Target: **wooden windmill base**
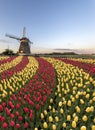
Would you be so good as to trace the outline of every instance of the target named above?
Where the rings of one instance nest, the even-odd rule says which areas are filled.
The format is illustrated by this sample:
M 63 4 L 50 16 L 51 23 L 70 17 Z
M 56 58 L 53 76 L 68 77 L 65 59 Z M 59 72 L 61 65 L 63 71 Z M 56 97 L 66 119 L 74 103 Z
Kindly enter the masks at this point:
M 30 48 L 29 44 L 28 39 L 21 39 L 20 47 L 19 48 L 19 52 L 17 53 L 24 55 L 22 54 L 27 55 L 31 54 L 30 49 Z
M 24 43 L 26 42 L 21 42 L 19 49 L 19 52 L 18 53 L 23 55 L 23 54 L 27 55 L 31 54 L 30 49 L 29 43 L 28 42 Z

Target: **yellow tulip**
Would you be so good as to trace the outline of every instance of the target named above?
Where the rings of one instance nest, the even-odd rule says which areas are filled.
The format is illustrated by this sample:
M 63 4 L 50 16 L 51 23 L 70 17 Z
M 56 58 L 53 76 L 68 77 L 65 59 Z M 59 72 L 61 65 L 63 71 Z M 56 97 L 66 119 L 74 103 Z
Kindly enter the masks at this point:
M 90 107 L 87 107 L 86 110 L 87 113 L 90 112 Z
M 84 100 L 82 99 L 80 99 L 80 103 L 83 104 L 84 104 Z
M 53 99 L 51 97 L 50 102 L 51 103 L 53 103 Z
M 49 108 L 51 111 L 52 108 L 49 104 Z
M 92 125 L 92 129 L 90 130 L 95 130 L 95 125 Z
M 87 130 L 86 127 L 87 126 L 81 126 L 80 130 Z
M 91 106 L 90 109 L 91 112 L 95 111 L 94 110 L 94 106 Z
M 44 117 L 44 114 L 42 112 L 41 114 L 41 119 L 45 118 Z
M 86 122 L 88 118 L 87 117 L 85 114 L 82 118 L 83 121 Z
M 78 116 L 75 116 L 74 119 L 75 122 L 78 122 Z
M 73 101 L 71 102 L 75 102 L 75 98 L 73 96 L 71 100 Z
M 95 97 L 95 92 L 93 92 L 93 96 Z
M 60 92 L 58 96 L 61 97 L 62 97 L 62 96 Z
M 47 122 L 44 122 L 43 124 L 43 128 L 46 128 L 44 129 L 48 128 L 48 126 Z
M 52 111 L 54 114 L 56 112 L 55 108 L 53 108 Z
M 93 120 L 94 124 L 95 122 L 95 117 Z
M 38 130 L 38 128 L 34 128 L 34 130 Z
M 55 119 L 56 122 L 60 121 L 59 120 L 58 116 L 56 116 Z
M 52 126 L 52 130 L 56 130 L 56 125 L 53 124 Z
M 77 100 L 79 97 L 79 95 L 77 93 L 75 97 L 76 97 Z
M 60 108 L 62 106 L 62 102 L 60 100 L 59 105 Z
M 85 92 L 84 90 L 83 95 L 86 95 L 86 91 Z
M 85 98 L 86 97 L 88 100 L 90 96 L 90 95 L 91 94 L 86 94 Z
M 95 97 L 93 97 L 93 101 L 95 102 Z
M 76 110 L 79 114 L 81 110 L 80 110 L 79 106 L 76 106 Z
M 71 102 L 72 101 L 68 100 L 67 105 L 70 106 L 71 106 Z
M 73 113 L 73 117 L 75 118 L 76 117 L 76 113 Z
M 64 111 L 61 107 L 60 112 L 62 115 L 64 112 Z
M 91 100 L 89 102 L 91 105 L 93 101 Z
M 72 121 L 72 127 L 75 128 L 76 128 L 76 122 L 74 121 Z
M 63 101 L 64 106 L 66 103 L 66 99 L 65 101 Z
M 49 120 L 48 118 L 49 122 L 53 122 L 53 120 L 52 116 L 49 116 Z
M 67 121 L 70 121 L 71 120 L 71 116 L 69 115 L 67 115 Z
M 47 110 L 44 110 L 44 114 L 47 115 Z
M 66 123 L 65 122 L 62 124 L 63 128 L 66 128 Z

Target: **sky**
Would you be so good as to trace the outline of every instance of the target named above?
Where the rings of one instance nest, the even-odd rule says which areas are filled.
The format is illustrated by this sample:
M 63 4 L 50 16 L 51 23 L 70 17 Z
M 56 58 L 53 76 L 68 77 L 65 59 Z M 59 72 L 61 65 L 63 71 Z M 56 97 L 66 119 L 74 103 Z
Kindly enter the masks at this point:
M 6 37 L 5 34 L 7 33 L 11 35 L 14 35 L 21 38 L 22 36 L 22 32 L 24 25 L 26 28 L 26 37 L 27 37 L 34 43 L 31 46 L 32 51 L 35 49 L 40 49 L 40 50 L 52 48 L 50 49 L 57 49 L 55 48 L 62 49 L 95 49 L 95 0 L 0 0 L 0 47 L 0 51 L 2 51 L 7 48 L 13 49 L 14 51 L 18 51 L 19 46 L 20 44 L 17 40 Z

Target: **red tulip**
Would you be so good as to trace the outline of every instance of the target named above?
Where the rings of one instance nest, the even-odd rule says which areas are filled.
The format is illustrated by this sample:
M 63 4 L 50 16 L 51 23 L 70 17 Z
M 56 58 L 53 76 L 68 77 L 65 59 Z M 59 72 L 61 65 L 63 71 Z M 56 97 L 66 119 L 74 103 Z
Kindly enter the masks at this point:
M 24 124 L 24 128 L 28 128 L 29 124 L 30 123 L 26 122 Z
M 19 127 L 20 129 L 20 124 L 18 122 L 16 125 L 17 130 Z
M 30 109 L 30 113 L 33 113 L 33 111 L 34 110 Z
M 19 112 L 17 111 L 15 112 L 16 116 L 19 116 Z
M 5 117 L 1 116 L 1 121 L 4 122 L 5 121 Z
M 14 114 L 11 113 L 10 116 L 12 118 L 14 118 Z
M 34 106 L 34 102 L 30 100 L 28 101 L 31 106 Z
M 40 105 L 38 103 L 36 106 L 37 111 L 39 109 Z
M 0 121 L 2 121 L 2 116 L 0 114 Z
M 23 108 L 24 112 L 27 113 L 29 111 L 27 107 Z
M 0 111 L 3 111 L 3 108 L 1 104 L 0 107 Z
M 10 111 L 7 107 L 5 108 L 7 115 L 10 115 Z
M 33 114 L 31 113 L 30 112 L 29 118 L 32 119 L 33 118 Z
M 20 108 L 20 104 L 18 102 L 16 105 L 17 110 L 18 109 Z
M 8 105 L 9 103 L 9 106 L 13 105 L 12 101 L 9 101 Z
M 14 109 L 14 105 L 11 105 L 11 108 Z
M 15 123 L 12 119 L 10 122 L 10 126 L 13 127 L 15 126 Z
M 8 124 L 5 122 L 4 122 L 2 127 L 4 128 L 4 129 L 8 127 Z
M 23 117 L 22 116 L 18 116 L 18 120 L 21 121 L 23 120 Z
M 47 96 L 44 96 L 43 99 L 44 102 L 46 102 Z
M 6 102 L 3 102 L 2 105 L 4 108 L 6 106 Z

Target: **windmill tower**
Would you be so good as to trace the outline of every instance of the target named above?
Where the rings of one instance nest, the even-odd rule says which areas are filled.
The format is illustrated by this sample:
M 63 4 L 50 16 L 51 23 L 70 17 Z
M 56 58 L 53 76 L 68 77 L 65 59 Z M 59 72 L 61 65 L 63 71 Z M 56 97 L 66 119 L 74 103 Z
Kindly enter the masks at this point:
M 26 30 L 24 26 L 22 34 L 22 38 L 18 38 L 18 37 L 12 35 L 6 34 L 7 37 L 15 39 L 19 41 L 20 43 L 20 44 L 19 48 L 18 53 L 22 55 L 30 55 L 31 54 L 30 47 L 31 42 L 32 43 L 34 42 L 32 42 L 26 37 L 25 36 Z

